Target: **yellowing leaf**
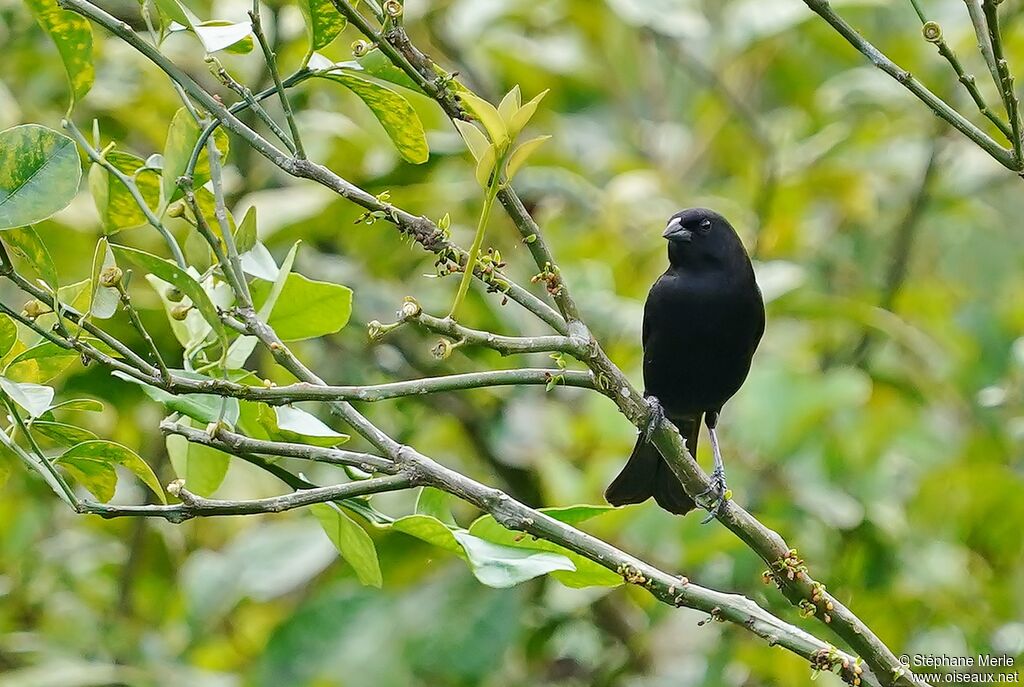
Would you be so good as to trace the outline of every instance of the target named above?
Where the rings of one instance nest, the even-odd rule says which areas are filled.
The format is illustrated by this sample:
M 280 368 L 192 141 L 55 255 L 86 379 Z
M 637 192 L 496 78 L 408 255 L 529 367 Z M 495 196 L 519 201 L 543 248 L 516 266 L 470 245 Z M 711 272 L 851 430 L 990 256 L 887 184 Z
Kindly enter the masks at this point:
M 94 82 L 94 68 L 92 60 L 92 47 L 93 39 L 91 25 L 87 19 L 71 11 L 59 8 L 55 0 L 25 0 L 39 23 L 55 43 L 67 74 L 71 89 L 71 106 L 87 94 Z
M 67 206 L 77 193 L 81 175 L 81 164 L 75 144 L 70 138 L 54 130 L 34 124 L 27 124 L 0 131 L 0 182 L 0 230 L 32 224 L 45 219 Z
M 356 75 L 349 70 L 318 75 L 341 84 L 357 95 L 372 111 L 385 130 L 400 154 L 407 161 L 414 164 L 425 163 L 429 156 L 429 151 L 423 126 L 419 116 L 405 97 L 387 87 Z
M 72 447 L 58 458 L 57 462 L 66 466 L 71 465 L 92 476 L 100 475 L 105 472 L 96 465 L 108 465 L 113 472 L 113 465 L 121 465 L 136 475 L 161 501 L 166 502 L 158 480 L 150 467 L 132 450 L 122 445 L 103 440 L 85 441 Z M 102 495 L 91 488 L 88 483 L 84 485 L 104 502 L 113 496 L 113 486 L 116 482 L 116 471 L 112 485 L 106 478 L 102 479 Z M 105 490 L 108 485 L 110 487 L 109 496 Z

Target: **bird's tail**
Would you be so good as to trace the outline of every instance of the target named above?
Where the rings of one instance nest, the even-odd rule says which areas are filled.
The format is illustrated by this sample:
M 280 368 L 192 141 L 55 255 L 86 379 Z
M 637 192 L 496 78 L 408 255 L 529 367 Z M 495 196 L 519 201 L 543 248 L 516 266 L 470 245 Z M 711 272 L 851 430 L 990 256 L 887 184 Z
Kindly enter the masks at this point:
M 641 432 L 627 463 L 605 492 L 606 500 L 611 504 L 617 506 L 642 502 L 653 496 L 660 507 L 675 514 L 683 515 L 695 508 L 694 502 L 686 493 L 681 483 L 653 444 L 645 441 L 645 435 Z M 682 423 L 681 429 L 684 433 L 688 450 L 696 457 L 696 445 L 700 424 L 699 420 Z

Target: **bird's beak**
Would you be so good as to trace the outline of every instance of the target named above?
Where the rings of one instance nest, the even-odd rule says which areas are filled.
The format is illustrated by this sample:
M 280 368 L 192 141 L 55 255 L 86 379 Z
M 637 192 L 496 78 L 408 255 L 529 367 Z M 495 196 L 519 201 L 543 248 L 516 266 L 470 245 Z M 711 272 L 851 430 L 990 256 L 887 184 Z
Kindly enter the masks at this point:
M 692 240 L 692 232 L 682 227 L 681 221 L 678 217 L 671 220 L 666 227 L 663 233 L 663 237 L 670 240 L 680 240 L 688 242 Z

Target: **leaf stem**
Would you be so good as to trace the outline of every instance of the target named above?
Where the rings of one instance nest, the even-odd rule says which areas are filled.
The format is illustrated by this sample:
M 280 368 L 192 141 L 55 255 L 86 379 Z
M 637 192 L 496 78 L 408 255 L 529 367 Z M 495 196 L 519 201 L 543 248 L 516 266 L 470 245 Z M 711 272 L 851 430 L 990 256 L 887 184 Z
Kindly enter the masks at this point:
M 291 105 L 280 76 L 275 55 L 263 31 L 259 5 L 259 0 L 253 0 L 253 8 L 249 13 L 252 23 L 253 32 L 263 52 L 264 58 L 273 80 L 275 89 L 278 94 L 290 131 L 295 150 L 295 156 L 300 159 L 305 159 L 306 155 L 301 141 L 299 132 Z
M 468 291 L 470 281 L 472 280 L 491 212 L 492 207 L 498 192 L 498 167 L 496 166 L 491 175 L 486 191 L 474 238 L 468 253 L 465 269 L 449 314 L 449 318 L 454 318 Z
M 185 257 L 172 234 L 148 206 L 135 180 L 122 172 L 102 156 L 89 143 L 71 120 L 66 119 L 61 123 L 91 160 L 102 167 L 124 185 L 146 218 L 148 223 L 159 232 L 167 245 L 177 265 L 183 269 L 187 268 Z

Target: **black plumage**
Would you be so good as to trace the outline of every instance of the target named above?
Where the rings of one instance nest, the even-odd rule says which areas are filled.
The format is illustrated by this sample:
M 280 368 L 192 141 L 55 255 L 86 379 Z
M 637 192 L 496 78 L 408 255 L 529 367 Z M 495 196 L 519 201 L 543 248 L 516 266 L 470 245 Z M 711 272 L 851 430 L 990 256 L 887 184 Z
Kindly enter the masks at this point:
M 651 288 L 644 308 L 643 335 L 645 394 L 657 420 L 663 413 L 680 431 L 694 457 L 702 418 L 708 426 L 715 455 L 715 469 L 712 475 L 716 508 L 725 494 L 725 477 L 715 429 L 721 408 L 739 389 L 749 373 L 752 357 L 764 331 L 765 317 L 763 301 L 749 257 L 733 227 L 719 213 L 703 208 L 691 208 L 674 214 L 663 234 L 668 241 L 669 267 Z M 683 515 L 696 505 L 643 431 L 626 465 L 606 491 L 606 500 L 615 505 L 641 502 L 652 496 L 662 508 Z

